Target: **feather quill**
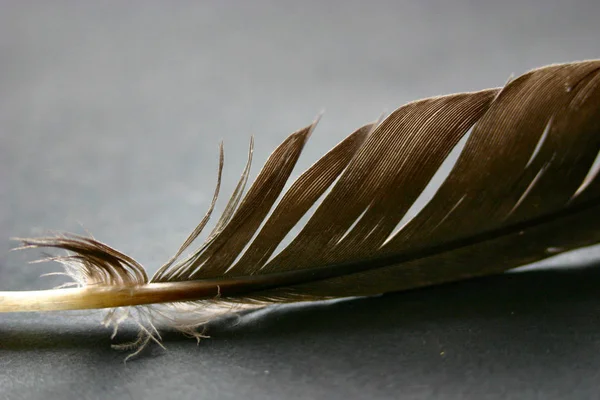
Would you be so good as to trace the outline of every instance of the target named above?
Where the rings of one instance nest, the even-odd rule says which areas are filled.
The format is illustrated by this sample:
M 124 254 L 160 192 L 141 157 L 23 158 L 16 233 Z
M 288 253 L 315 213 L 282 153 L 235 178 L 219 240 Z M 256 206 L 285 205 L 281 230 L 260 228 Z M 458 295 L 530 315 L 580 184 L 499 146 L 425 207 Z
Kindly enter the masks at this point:
M 246 167 L 224 211 L 206 241 L 186 256 L 182 256 L 209 222 L 219 191 L 224 158 L 221 146 L 216 190 L 208 213 L 177 252 L 151 278 L 137 261 L 92 238 L 68 234 L 22 241 L 24 248 L 56 248 L 68 251 L 68 255 L 50 258 L 61 263 L 78 287 L 26 292 L 0 292 L 0 312 L 110 308 L 105 322 L 116 327 L 130 316 L 140 325 L 140 335 L 133 347 L 139 349 L 152 340 L 161 340 L 154 323 L 170 325 L 199 339 L 204 336 L 195 328 L 220 315 L 271 304 L 379 294 L 496 273 L 600 241 L 600 180 L 597 176 L 600 145 L 600 60 L 547 66 L 526 73 L 500 88 L 422 99 L 399 108 L 380 123 L 365 125 L 346 138 L 302 174 L 276 202 L 317 122 L 292 134 L 273 152 L 245 195 L 252 154 L 252 142 Z M 404 220 L 411 207 L 454 148 L 468 137 L 454 167 L 431 199 L 414 217 Z M 324 198 L 292 242 L 275 255 L 283 239 L 318 200 Z

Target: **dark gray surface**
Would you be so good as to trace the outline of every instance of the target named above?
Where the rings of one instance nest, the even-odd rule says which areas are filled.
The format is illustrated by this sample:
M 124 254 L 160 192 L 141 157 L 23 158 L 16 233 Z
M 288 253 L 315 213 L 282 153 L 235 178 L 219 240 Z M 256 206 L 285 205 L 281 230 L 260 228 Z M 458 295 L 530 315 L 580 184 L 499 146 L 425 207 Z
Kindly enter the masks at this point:
M 511 74 L 549 63 L 599 57 L 600 5 L 597 1 L 437 1 L 415 2 L 144 2 L 0 2 L 0 290 L 47 288 L 62 282 L 58 277 L 38 279 L 39 274 L 56 270 L 56 265 L 26 265 L 39 254 L 9 253 L 11 236 L 36 236 L 50 229 L 82 232 L 79 222 L 99 238 L 134 256 L 152 271 L 171 255 L 207 208 L 215 178 L 218 140 L 226 141 L 225 194 L 230 192 L 244 164 L 249 135 L 256 135 L 256 168 L 287 134 L 309 123 L 324 107 L 327 111 L 299 164 L 297 173 L 355 128 L 408 101 L 426 96 L 502 85 Z M 213 338 L 199 344 L 171 333 L 166 336 L 167 353 L 154 347 L 138 360 L 122 365 L 123 354 L 110 349 L 109 332 L 97 324 L 101 317 L 60 314 L 0 315 L 0 399 L 161 398 L 344 399 L 363 398 L 598 398 L 600 394 L 600 278 L 597 248 L 559 258 L 553 265 L 575 269 L 515 274 L 401 294 L 305 307 L 282 307 L 213 326 Z M 131 338 L 132 330 L 119 339 Z

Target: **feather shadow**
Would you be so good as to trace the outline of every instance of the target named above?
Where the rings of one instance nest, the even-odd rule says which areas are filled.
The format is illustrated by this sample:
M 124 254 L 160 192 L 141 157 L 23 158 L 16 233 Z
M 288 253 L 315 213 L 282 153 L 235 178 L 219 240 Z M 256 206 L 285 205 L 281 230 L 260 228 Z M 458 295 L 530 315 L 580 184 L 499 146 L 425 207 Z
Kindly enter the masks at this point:
M 396 341 L 401 341 L 406 332 L 450 328 L 456 324 L 478 326 L 490 321 L 501 322 L 509 331 L 515 320 L 532 324 L 551 325 L 556 335 L 566 334 L 577 327 L 564 322 L 566 317 L 573 316 L 574 312 L 598 316 L 600 312 L 600 262 L 589 266 L 558 270 L 537 270 L 493 276 L 399 293 L 388 294 L 377 297 L 350 299 L 341 301 L 274 306 L 237 317 L 215 321 L 209 324 L 207 332 L 212 337 L 199 345 L 205 348 L 250 344 L 257 340 L 268 340 L 273 345 L 285 346 L 287 342 L 309 337 L 312 341 L 325 340 L 329 337 L 346 338 L 349 345 L 353 342 L 352 338 L 384 333 Z M 110 354 L 110 358 L 119 358 L 123 355 L 110 350 L 106 329 L 93 323 L 90 317 L 86 323 L 68 326 L 62 325 L 60 316 L 41 314 L 33 318 L 13 315 L 0 325 L 0 352 L 77 349 L 99 355 Z M 167 348 L 173 352 L 182 347 L 190 348 L 196 345 L 177 331 L 166 331 L 163 335 Z M 126 327 L 117 337 L 117 342 L 135 339 L 136 331 L 134 326 Z

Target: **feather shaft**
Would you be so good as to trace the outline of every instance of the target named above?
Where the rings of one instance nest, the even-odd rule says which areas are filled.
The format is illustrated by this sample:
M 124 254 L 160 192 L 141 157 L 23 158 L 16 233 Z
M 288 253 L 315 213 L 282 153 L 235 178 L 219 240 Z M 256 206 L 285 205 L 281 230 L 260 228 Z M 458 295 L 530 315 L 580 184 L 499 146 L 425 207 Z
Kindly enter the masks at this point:
M 487 242 L 493 243 L 496 239 L 531 230 L 543 232 L 564 221 L 581 226 L 581 231 L 587 231 L 586 220 L 595 226 L 596 220 L 595 216 L 600 215 L 600 201 L 594 200 L 580 203 L 569 208 L 528 221 L 468 238 L 452 241 L 445 244 L 418 250 L 398 256 L 386 257 L 359 262 L 342 263 L 314 269 L 293 270 L 284 272 L 228 278 L 206 279 L 192 281 L 151 283 L 135 286 L 111 286 L 99 285 L 80 288 L 31 291 L 12 291 L 0 292 L 0 312 L 23 312 L 73 310 L 110 308 L 160 303 L 191 301 L 231 296 L 324 280 L 367 270 L 371 271 L 400 263 L 413 261 L 452 252 L 459 249 Z M 514 267 L 512 263 L 505 264 L 491 264 L 489 269 L 478 265 L 476 273 L 460 274 L 438 274 L 438 281 L 432 281 L 424 276 L 416 276 L 411 279 L 404 278 L 396 284 L 412 288 L 498 272 Z

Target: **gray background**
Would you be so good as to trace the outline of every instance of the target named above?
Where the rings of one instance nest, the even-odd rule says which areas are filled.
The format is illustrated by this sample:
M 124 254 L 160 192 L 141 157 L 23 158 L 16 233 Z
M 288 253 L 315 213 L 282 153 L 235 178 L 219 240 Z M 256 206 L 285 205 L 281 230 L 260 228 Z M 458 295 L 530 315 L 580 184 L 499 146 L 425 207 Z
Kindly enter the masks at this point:
M 353 129 L 410 100 L 433 95 L 500 86 L 511 76 L 545 64 L 599 57 L 600 2 L 594 0 L 416 1 L 224 1 L 220 2 L 0 1 L 0 290 L 49 288 L 63 281 L 56 277 L 39 278 L 39 274 L 57 270 L 57 265 L 25 264 L 40 255 L 33 252 L 12 252 L 11 236 L 37 236 L 50 230 L 89 232 L 137 259 L 153 271 L 173 253 L 207 208 L 215 181 L 218 141 L 225 140 L 226 158 L 223 193 L 230 193 L 243 167 L 249 136 L 256 135 L 254 175 L 271 150 L 291 132 L 310 123 L 321 110 L 327 110 L 301 159 L 294 177 Z M 200 343 L 167 333 L 167 353 L 154 347 L 137 360 L 123 365 L 123 354 L 110 349 L 109 332 L 99 325 L 100 315 L 65 314 L 0 314 L 0 399 L 193 398 L 303 399 L 418 398 L 598 398 L 600 391 L 600 277 L 597 248 L 566 255 L 550 263 L 562 269 L 530 271 L 382 297 L 300 307 L 280 307 L 212 326 L 213 339 Z M 117 341 L 129 340 L 135 332 L 129 329 Z

